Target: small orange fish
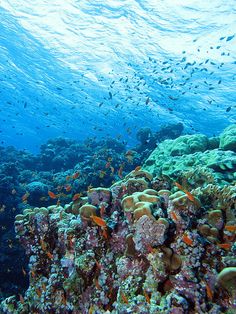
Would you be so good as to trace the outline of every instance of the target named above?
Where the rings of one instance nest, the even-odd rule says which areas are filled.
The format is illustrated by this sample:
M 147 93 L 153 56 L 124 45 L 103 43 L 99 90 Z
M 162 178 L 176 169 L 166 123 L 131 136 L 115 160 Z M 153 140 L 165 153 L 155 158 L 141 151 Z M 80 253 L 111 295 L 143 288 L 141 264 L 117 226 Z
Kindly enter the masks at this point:
M 221 243 L 223 244 L 218 244 L 216 245 L 225 250 L 230 250 L 231 246 L 231 244 L 229 243 Z
M 123 302 L 126 304 L 129 304 L 128 298 L 126 296 L 122 291 L 120 294 Z
M 213 293 L 209 285 L 205 282 L 206 287 L 206 291 L 208 299 L 212 301 L 213 297 Z
M 72 177 L 74 180 L 78 178 L 80 174 L 81 173 L 77 172 L 75 173 L 74 173 Z
M 47 250 L 46 255 L 47 255 L 49 259 L 53 259 L 53 255 L 49 252 Z
M 173 211 L 171 211 L 170 214 L 172 220 L 176 221 L 176 222 L 180 220 L 180 217 Z
M 109 236 L 108 235 L 107 228 L 102 228 L 102 234 L 105 239 L 108 240 Z
M 177 182 L 174 182 L 174 183 L 178 189 L 179 188 L 180 190 L 184 190 L 183 186 Z
M 155 251 L 153 247 L 149 244 L 147 244 L 146 247 L 148 252 L 150 253 L 154 253 Z
M 232 225 L 227 225 L 225 226 L 225 230 L 226 230 L 230 232 L 235 232 L 236 230 L 236 226 Z
M 112 175 L 113 175 L 115 170 L 114 167 L 110 166 L 111 174 Z
M 94 278 L 96 279 L 93 281 L 95 281 L 95 285 L 98 290 L 101 290 L 101 287 L 98 281 L 98 278 Z
M 23 304 L 24 304 L 24 299 L 22 295 L 20 293 L 19 295 L 20 303 Z
M 188 245 L 191 246 L 193 245 L 193 240 L 186 234 L 184 234 L 182 238 L 183 242 Z
M 22 272 L 25 277 L 27 274 L 23 267 L 22 268 Z
M 36 276 L 35 272 L 34 272 L 32 269 L 30 273 L 33 278 L 37 277 Z
M 62 298 L 62 304 L 66 306 L 67 304 L 67 300 L 65 294 L 66 293 L 63 293 Z
M 42 283 L 42 288 L 45 292 L 46 291 L 46 287 L 45 283 Z
M 101 205 L 100 210 L 100 216 L 103 217 L 106 210 L 106 207 L 103 205 Z
M 105 166 L 105 168 L 109 168 L 111 165 L 110 161 L 109 163 L 108 161 Z
M 141 170 L 141 166 L 137 166 L 134 170 L 136 172 L 140 170 Z
M 27 192 L 22 196 L 22 200 L 23 202 L 27 200 L 30 194 L 31 193 Z
M 57 199 L 57 195 L 51 191 L 48 191 L 48 193 L 49 197 L 53 199 Z
M 98 270 L 101 270 L 102 267 L 100 263 L 95 259 L 96 267 L 97 265 Z
M 105 220 L 104 220 L 101 218 L 97 216 L 93 215 L 90 216 L 90 217 L 98 226 L 105 227 L 107 226 Z
M 146 291 L 144 289 L 143 293 L 147 302 L 150 304 L 150 297 Z
M 121 167 L 118 169 L 118 175 L 121 180 L 123 177 L 122 175 L 123 171 L 123 166 L 119 166 Z
M 39 289 L 41 288 L 36 288 L 35 290 L 37 295 L 39 296 L 37 297 L 41 297 L 42 293 L 43 292 Z
M 66 184 L 65 189 L 67 192 L 71 191 L 72 187 L 71 185 L 67 185 Z
M 72 201 L 76 201 L 77 200 L 81 197 L 81 193 L 77 193 L 73 196 Z
M 183 191 L 187 196 L 188 199 L 193 202 L 196 202 L 196 200 L 194 196 L 189 192 L 187 190 L 183 190 Z
M 46 249 L 46 244 L 41 238 L 40 240 L 40 244 L 43 251 L 47 250 Z

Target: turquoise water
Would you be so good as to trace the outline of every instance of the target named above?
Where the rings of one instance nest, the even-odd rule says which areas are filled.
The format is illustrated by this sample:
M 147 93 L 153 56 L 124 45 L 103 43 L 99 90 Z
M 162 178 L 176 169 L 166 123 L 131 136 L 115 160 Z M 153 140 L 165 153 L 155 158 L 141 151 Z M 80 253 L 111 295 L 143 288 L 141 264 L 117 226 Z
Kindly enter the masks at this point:
M 128 141 L 129 145 L 134 144 L 136 131 L 141 127 L 150 127 L 157 131 L 161 125 L 168 123 L 183 122 L 186 133 L 200 132 L 209 135 L 217 134 L 230 124 L 236 121 L 235 97 L 236 97 L 235 70 L 236 36 L 235 1 L 175 1 L 171 0 L 157 1 L 153 0 L 145 1 L 81 1 L 39 0 L 36 5 L 32 1 L 2 0 L 0 4 L 0 78 L 1 84 L 0 95 L 1 99 L 0 118 L 0 143 L 5 146 L 12 145 L 18 148 L 24 148 L 37 153 L 40 144 L 55 136 L 64 136 L 80 140 L 90 136 L 101 138 L 108 135 L 117 136 Z

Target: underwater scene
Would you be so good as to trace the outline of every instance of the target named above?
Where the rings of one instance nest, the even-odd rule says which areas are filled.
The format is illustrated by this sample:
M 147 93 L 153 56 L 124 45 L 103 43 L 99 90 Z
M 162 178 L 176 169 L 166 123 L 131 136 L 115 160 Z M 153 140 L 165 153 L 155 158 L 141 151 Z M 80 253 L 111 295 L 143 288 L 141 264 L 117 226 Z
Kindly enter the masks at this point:
M 236 314 L 236 10 L 235 1 L 157 0 L 40 0 L 34 1 L 0 0 L 0 264 L 0 314 L 205 314 Z

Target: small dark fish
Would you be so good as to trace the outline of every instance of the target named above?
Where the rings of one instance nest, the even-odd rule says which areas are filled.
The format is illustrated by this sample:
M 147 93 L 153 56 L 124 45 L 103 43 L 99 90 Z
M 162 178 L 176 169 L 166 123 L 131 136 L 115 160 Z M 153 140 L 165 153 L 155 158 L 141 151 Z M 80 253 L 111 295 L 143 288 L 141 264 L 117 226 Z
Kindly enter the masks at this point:
M 149 97 L 147 98 L 145 103 L 146 103 L 147 106 L 150 101 Z
M 167 96 L 172 100 L 178 100 L 178 98 L 170 95 L 171 96 Z
M 24 103 L 24 108 L 28 107 L 27 106 L 27 102 Z
M 113 93 L 109 92 L 109 99 L 112 99 L 112 94 Z
M 225 37 L 221 37 L 220 40 L 226 39 L 225 38 Z
M 231 110 L 231 106 L 227 108 L 226 111 L 227 112 L 229 112 Z
M 236 35 L 230 35 L 232 36 L 228 36 L 226 39 L 226 41 L 228 41 L 232 40 L 235 36 Z

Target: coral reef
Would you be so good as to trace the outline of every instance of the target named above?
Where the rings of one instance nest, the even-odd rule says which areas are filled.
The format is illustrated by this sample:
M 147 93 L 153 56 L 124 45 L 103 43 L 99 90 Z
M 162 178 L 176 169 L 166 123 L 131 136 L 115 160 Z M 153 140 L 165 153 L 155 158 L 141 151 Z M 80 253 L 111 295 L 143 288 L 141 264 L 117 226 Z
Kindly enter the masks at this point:
M 84 171 L 79 167 L 67 172 L 54 174 L 53 179 L 60 184 L 58 189 L 50 182 L 47 171 L 41 181 L 34 177 L 26 192 L 31 188 L 29 194 L 36 193 L 40 201 L 47 188 L 46 206 L 32 206 L 28 205 L 29 195 L 25 194 L 23 212 L 17 212 L 15 219 L 16 237 L 24 248 L 29 260 L 28 266 L 23 271 L 29 275 L 29 286 L 25 293 L 7 298 L 1 302 L 0 311 L 7 314 L 42 313 L 80 313 L 84 314 L 107 313 L 191 313 L 233 313 L 236 309 L 235 271 L 236 267 L 236 212 L 235 153 L 229 150 L 223 151 L 214 147 L 218 141 L 212 142 L 204 136 L 193 136 L 187 135 L 172 141 L 168 140 L 160 144 L 142 168 L 133 164 L 133 170 L 126 174 L 119 169 L 116 175 L 117 180 L 110 186 L 87 186 L 87 192 L 75 190 Z M 17 179 L 18 174 L 15 168 L 7 167 L 8 174 Z M 123 156 L 128 161 L 132 161 L 136 153 L 132 150 Z M 107 158 L 108 167 L 112 167 L 113 160 Z M 110 153 L 104 157 L 109 158 Z
M 218 197 L 218 206 L 210 209 L 208 205 L 209 197 L 215 198 L 214 190 L 196 188 L 190 192 L 171 182 L 166 190 L 154 188 L 156 182 L 151 173 L 138 168 L 129 173 L 124 179 L 114 184 L 108 189 L 102 187 L 89 189 L 76 213 L 72 208 L 78 200 L 71 202 L 63 207 L 57 204 L 46 207 L 27 208 L 21 214 L 16 216 L 15 227 L 17 237 L 29 256 L 29 268 L 30 284 L 24 296 L 7 298 L 1 304 L 2 313 L 226 313 L 230 308 L 235 309 L 235 261 L 234 256 L 236 248 L 234 244 L 236 227 L 235 210 L 235 202 L 226 210 Z M 223 195 L 226 191 L 222 188 L 217 191 Z M 232 192 L 227 198 L 234 197 Z

